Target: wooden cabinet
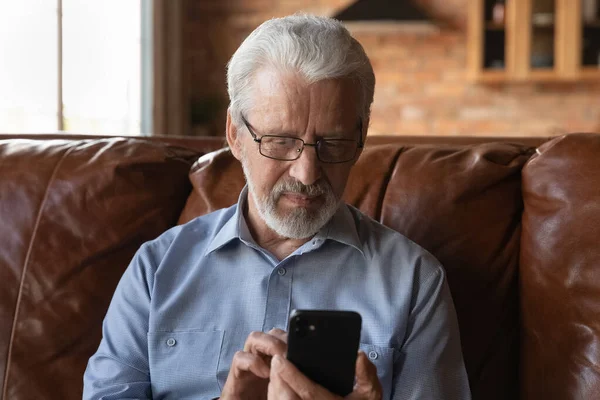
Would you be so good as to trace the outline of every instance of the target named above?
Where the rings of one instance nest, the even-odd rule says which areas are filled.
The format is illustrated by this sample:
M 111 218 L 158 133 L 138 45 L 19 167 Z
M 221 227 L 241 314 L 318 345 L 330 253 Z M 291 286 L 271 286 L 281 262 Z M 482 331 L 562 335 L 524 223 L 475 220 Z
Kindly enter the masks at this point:
M 468 41 L 468 62 L 469 76 L 473 81 L 482 82 L 527 81 L 557 81 L 600 80 L 600 0 L 469 0 Z

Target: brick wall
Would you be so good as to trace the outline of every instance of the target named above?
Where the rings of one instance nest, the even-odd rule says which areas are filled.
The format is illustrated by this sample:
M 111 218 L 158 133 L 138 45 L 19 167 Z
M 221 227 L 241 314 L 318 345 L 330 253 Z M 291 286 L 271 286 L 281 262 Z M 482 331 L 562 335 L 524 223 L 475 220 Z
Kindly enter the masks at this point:
M 466 37 L 464 30 L 444 26 L 464 26 L 464 18 L 454 14 L 457 7 L 442 8 L 441 4 L 457 3 L 465 0 L 415 0 L 432 8 L 432 14 L 442 18 L 447 15 L 449 24 L 421 29 L 413 29 L 402 26 L 370 25 L 366 28 L 358 25 L 348 25 L 355 37 L 362 43 L 374 66 L 377 82 L 369 134 L 430 135 L 544 136 L 576 131 L 600 131 L 600 83 L 475 85 L 466 80 Z M 225 88 L 225 64 L 237 46 L 252 29 L 265 19 L 301 11 L 331 15 L 352 2 L 347 0 L 219 0 L 186 0 L 184 29 L 186 73 L 191 97 L 198 103 L 212 105 L 214 118 L 194 131 L 198 134 L 222 134 L 227 100 Z

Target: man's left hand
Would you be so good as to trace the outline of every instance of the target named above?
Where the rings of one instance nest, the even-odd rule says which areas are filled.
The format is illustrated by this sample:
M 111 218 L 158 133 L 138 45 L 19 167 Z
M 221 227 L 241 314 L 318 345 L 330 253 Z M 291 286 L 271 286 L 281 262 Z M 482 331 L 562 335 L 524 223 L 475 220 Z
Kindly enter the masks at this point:
M 292 363 L 281 356 L 277 355 L 272 358 L 270 376 L 270 380 L 268 388 L 268 400 L 311 400 L 315 399 L 326 400 L 339 400 L 343 398 L 333 394 L 321 386 L 312 381 L 299 371 Z M 345 399 L 350 400 L 381 400 L 382 396 L 382 388 L 377 375 L 376 367 L 371 363 L 363 352 L 359 352 L 356 364 L 356 383 L 352 393 L 348 395 Z

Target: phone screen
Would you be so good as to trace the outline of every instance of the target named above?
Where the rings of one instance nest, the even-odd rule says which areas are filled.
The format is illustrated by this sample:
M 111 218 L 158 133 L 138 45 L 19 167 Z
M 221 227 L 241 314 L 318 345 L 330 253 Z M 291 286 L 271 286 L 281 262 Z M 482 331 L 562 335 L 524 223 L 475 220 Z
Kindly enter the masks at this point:
M 355 366 L 359 345 L 362 320 L 360 314 L 352 311 L 317 310 L 296 310 L 291 315 L 288 328 L 288 350 L 287 357 L 304 375 L 337 395 L 345 396 L 352 392 L 355 374 Z

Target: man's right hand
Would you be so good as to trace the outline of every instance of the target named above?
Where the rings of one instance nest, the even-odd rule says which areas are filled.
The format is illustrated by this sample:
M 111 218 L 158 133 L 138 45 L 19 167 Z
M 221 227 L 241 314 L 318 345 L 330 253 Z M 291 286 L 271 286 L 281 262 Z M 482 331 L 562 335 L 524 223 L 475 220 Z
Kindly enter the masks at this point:
M 221 395 L 221 399 L 226 400 L 253 399 L 267 399 L 267 394 L 270 372 L 271 359 L 275 354 L 284 357 L 287 350 L 287 333 L 279 329 L 273 329 L 267 333 L 259 332 L 251 332 L 245 343 L 243 350 L 235 353 L 228 376 Z

